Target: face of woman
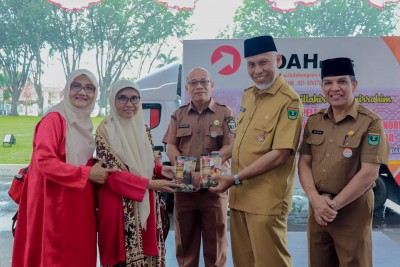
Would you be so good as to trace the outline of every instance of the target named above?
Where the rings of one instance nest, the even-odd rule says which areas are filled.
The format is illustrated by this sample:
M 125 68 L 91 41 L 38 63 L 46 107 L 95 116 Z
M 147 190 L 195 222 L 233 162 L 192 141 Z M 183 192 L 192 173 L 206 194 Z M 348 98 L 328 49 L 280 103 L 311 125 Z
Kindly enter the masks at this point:
M 70 101 L 73 106 L 77 108 L 85 108 L 91 105 L 94 100 L 95 96 L 95 90 L 97 90 L 88 77 L 84 75 L 83 75 L 76 77 L 71 84 L 69 93 Z
M 127 118 L 132 118 L 135 114 L 136 116 L 137 111 L 140 107 L 141 103 L 140 102 L 140 96 L 138 91 L 132 88 L 124 88 L 117 93 L 115 101 L 115 105 L 117 112 L 120 117 Z

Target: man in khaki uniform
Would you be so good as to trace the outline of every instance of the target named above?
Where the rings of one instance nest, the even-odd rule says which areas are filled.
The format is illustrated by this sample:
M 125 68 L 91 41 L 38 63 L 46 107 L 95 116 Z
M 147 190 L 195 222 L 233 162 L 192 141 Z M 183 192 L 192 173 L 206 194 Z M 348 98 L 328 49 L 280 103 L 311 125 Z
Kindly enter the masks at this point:
M 352 61 L 348 58 L 336 58 L 323 61 L 321 71 L 322 89 L 330 106 L 310 116 L 305 127 L 303 140 L 300 148 L 299 169 L 300 181 L 310 201 L 310 211 L 308 223 L 309 267 L 327 267 L 348 266 L 372 267 L 372 219 L 374 203 L 374 196 L 372 188 L 378 175 L 380 164 L 387 164 L 389 155 L 389 146 L 384 130 L 383 123 L 379 116 L 365 107 L 359 105 L 354 96 L 354 92 L 357 87 Z
M 208 71 L 202 68 L 195 68 L 189 72 L 185 89 L 191 98 L 190 103 L 181 107 L 172 115 L 170 124 L 163 140 L 167 145 L 167 155 L 173 165 L 177 156 L 188 156 L 197 158 L 196 170 L 198 173 L 201 154 L 219 151 L 224 155 L 223 162 L 230 157 L 230 153 L 225 152 L 226 148 L 233 142 L 234 133 L 236 125 L 232 110 L 226 106 L 215 102 L 211 96 L 214 88 L 214 82 L 212 82 Z M 203 254 L 206 267 L 213 266 L 222 267 L 226 266 L 227 248 L 227 214 L 228 198 L 227 193 L 219 193 L 211 192 L 206 189 L 201 189 L 195 192 L 187 192 L 175 193 L 174 219 L 175 227 L 176 255 L 179 267 L 195 267 L 199 266 L 200 243 L 203 242 Z
M 244 41 L 244 55 L 246 59 L 248 72 L 255 84 L 244 91 L 232 153 L 232 175 L 222 175 L 219 179 L 220 184 L 218 188 L 209 190 L 223 191 L 230 187 L 230 230 L 232 246 L 232 253 L 234 265 L 238 267 L 249 266 L 261 266 L 282 267 L 291 266 L 291 258 L 287 248 L 287 217 L 291 208 L 295 167 L 295 158 L 303 121 L 303 106 L 297 94 L 284 80 L 278 69 L 282 62 L 282 57 L 277 51 L 273 38 L 269 36 L 259 36 Z

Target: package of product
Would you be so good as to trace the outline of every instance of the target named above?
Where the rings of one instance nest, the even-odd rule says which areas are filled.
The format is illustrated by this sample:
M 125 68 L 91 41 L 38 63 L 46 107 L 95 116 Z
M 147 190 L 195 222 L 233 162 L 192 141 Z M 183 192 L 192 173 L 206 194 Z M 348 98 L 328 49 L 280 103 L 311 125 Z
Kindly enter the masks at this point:
M 176 183 L 182 186 L 176 190 L 179 192 L 192 192 L 194 187 L 193 184 L 192 174 L 195 170 L 196 163 L 197 159 L 192 157 L 178 156 L 177 157 L 175 163 L 176 176 L 175 177 L 175 183 Z
M 207 188 L 210 186 L 211 180 L 210 182 L 211 177 L 210 173 L 211 169 L 210 162 L 211 159 L 210 154 L 202 154 L 200 160 L 200 187 L 203 188 Z
M 218 185 L 216 178 L 217 177 L 221 175 L 222 163 L 222 154 L 218 153 L 212 153 L 210 154 L 202 154 L 200 160 L 200 168 L 201 182 L 200 184 L 201 188 L 207 188 Z
M 222 154 L 220 153 L 211 153 L 210 156 L 210 177 L 211 175 L 210 182 L 210 186 L 217 186 L 218 184 L 217 177 L 221 176 L 222 172 Z

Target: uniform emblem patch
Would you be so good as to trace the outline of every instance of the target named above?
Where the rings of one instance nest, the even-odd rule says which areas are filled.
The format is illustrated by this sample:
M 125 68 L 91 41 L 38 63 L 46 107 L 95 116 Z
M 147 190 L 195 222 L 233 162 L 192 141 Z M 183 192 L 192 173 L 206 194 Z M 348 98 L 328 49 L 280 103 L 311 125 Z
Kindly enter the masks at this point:
M 260 142 L 263 142 L 265 139 L 265 135 L 262 133 L 261 132 L 258 136 L 257 140 Z
M 369 130 L 367 131 L 371 132 L 375 132 L 380 133 L 381 131 L 381 129 L 380 128 L 376 126 L 373 126 L 367 129 Z
M 287 110 L 288 114 L 288 118 L 292 120 L 297 119 L 299 111 L 298 108 L 290 108 L 290 106 Z
M 229 117 L 225 118 L 225 120 L 226 121 L 230 132 L 234 134 L 235 134 L 236 130 L 236 122 L 234 117 Z
M 349 148 L 345 148 L 343 151 L 343 156 L 346 158 L 350 158 L 352 155 L 352 150 Z
M 380 134 L 378 133 L 373 132 L 369 132 L 368 135 L 368 144 L 374 146 L 378 145 L 380 141 Z

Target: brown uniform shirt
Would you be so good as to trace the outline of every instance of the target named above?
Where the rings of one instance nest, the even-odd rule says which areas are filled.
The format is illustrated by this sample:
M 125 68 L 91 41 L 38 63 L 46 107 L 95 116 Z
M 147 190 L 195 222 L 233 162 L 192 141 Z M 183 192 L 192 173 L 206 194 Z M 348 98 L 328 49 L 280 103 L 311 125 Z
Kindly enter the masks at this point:
M 390 148 L 384 131 L 383 122 L 377 114 L 362 106 L 355 100 L 351 109 L 347 116 L 342 121 L 335 123 L 331 108 L 323 109 L 309 117 L 304 132 L 303 140 L 299 150 L 300 154 L 305 154 L 312 155 L 312 172 L 316 188 L 319 192 L 337 194 L 342 190 L 361 168 L 361 163 L 374 163 L 387 164 L 389 156 Z
M 253 86 L 245 90 L 242 100 L 232 155 L 232 173 L 236 174 L 251 164 L 260 157 L 274 149 L 289 149 L 293 151 L 286 163 L 274 169 L 248 180 L 244 180 L 242 185 L 237 187 L 233 186 L 230 190 L 230 207 L 239 210 L 256 214 L 271 215 L 285 215 L 290 211 L 291 207 L 295 165 L 295 156 L 299 141 L 303 120 L 303 106 L 297 94 L 284 80 L 281 74 L 269 89 L 259 92 Z
M 235 119 L 232 110 L 228 107 L 218 103 L 211 99 L 209 106 L 200 113 L 196 110 L 194 108 L 191 103 L 188 104 L 181 107 L 171 116 L 171 120 L 168 129 L 163 139 L 163 143 L 175 145 L 183 156 L 197 157 L 197 165 L 196 170 L 199 170 L 199 162 L 201 154 L 219 150 L 225 145 L 227 145 L 233 142 L 234 132 L 236 125 Z

